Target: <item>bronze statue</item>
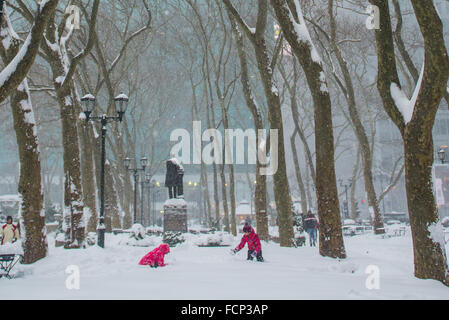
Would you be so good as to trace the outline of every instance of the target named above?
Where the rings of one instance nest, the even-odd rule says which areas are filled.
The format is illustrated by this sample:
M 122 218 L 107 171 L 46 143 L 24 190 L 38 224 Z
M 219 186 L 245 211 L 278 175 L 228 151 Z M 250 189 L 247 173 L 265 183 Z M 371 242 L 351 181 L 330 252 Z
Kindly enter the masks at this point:
M 184 198 L 183 187 L 183 179 L 184 171 L 183 167 L 173 153 L 170 153 L 170 159 L 166 163 L 167 172 L 166 173 L 165 187 L 167 187 L 169 191 L 169 199 L 179 198 Z

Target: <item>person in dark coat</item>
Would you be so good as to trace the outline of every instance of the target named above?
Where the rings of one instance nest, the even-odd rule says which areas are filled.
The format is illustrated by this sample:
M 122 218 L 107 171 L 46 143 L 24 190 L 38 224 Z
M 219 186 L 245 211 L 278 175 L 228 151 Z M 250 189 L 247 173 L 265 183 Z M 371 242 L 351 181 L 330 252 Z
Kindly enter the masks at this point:
M 307 214 L 304 218 L 304 222 L 303 225 L 306 232 L 308 233 L 309 237 L 310 246 L 316 246 L 317 238 L 317 236 L 318 222 L 313 213 L 309 210 Z
M 171 154 L 171 159 L 167 160 L 166 165 L 167 170 L 166 175 L 165 185 L 169 190 L 169 198 L 172 199 L 177 197 L 177 190 L 176 186 L 177 186 L 178 171 L 178 167 L 176 163 L 172 160 L 173 158 L 173 154 Z

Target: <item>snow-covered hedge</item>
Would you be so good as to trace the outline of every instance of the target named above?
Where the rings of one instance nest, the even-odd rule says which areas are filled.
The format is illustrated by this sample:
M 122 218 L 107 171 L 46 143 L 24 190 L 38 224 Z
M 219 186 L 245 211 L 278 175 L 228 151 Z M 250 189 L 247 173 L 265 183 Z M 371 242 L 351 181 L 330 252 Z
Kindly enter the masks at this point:
M 145 238 L 137 240 L 138 239 L 132 238 L 124 239 L 120 241 L 119 240 L 119 245 L 123 245 L 139 247 L 149 247 L 154 246 L 157 244 L 156 240 L 152 237 L 150 237 L 146 236 Z
M 134 224 L 131 228 L 131 237 L 135 238 L 136 240 L 140 240 L 144 239 L 146 235 L 146 231 L 144 227 L 140 224 Z
M 199 235 L 197 239 L 195 239 L 194 243 L 199 246 L 228 246 L 233 244 L 234 238 L 231 234 L 224 232 L 216 232 L 212 234 L 203 234 Z

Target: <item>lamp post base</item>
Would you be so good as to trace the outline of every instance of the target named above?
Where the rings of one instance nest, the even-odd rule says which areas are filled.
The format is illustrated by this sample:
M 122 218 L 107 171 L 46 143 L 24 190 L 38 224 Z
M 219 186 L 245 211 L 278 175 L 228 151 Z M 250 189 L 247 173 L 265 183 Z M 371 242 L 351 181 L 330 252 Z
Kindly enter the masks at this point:
M 103 224 L 103 228 L 99 227 L 97 231 L 98 231 L 98 239 L 97 243 L 99 247 L 104 248 L 105 246 L 105 229 Z

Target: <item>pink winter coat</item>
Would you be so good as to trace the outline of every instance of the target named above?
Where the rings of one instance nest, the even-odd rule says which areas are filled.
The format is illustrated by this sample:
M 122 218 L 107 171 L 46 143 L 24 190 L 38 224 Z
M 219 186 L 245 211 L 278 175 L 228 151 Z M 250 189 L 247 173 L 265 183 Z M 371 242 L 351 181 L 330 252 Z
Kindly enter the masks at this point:
M 254 228 L 251 227 L 251 232 L 249 236 L 245 234 L 242 238 L 240 244 L 236 247 L 235 251 L 240 251 L 244 247 L 247 242 L 248 245 L 248 249 L 254 251 L 257 255 L 261 250 L 261 243 L 259 237 L 255 232 Z
M 161 244 L 159 247 L 151 251 L 144 256 L 139 263 L 139 265 L 149 265 L 153 267 L 155 266 L 159 266 L 160 267 L 165 266 L 164 262 L 164 258 L 165 254 L 169 253 L 170 251 L 168 244 Z

